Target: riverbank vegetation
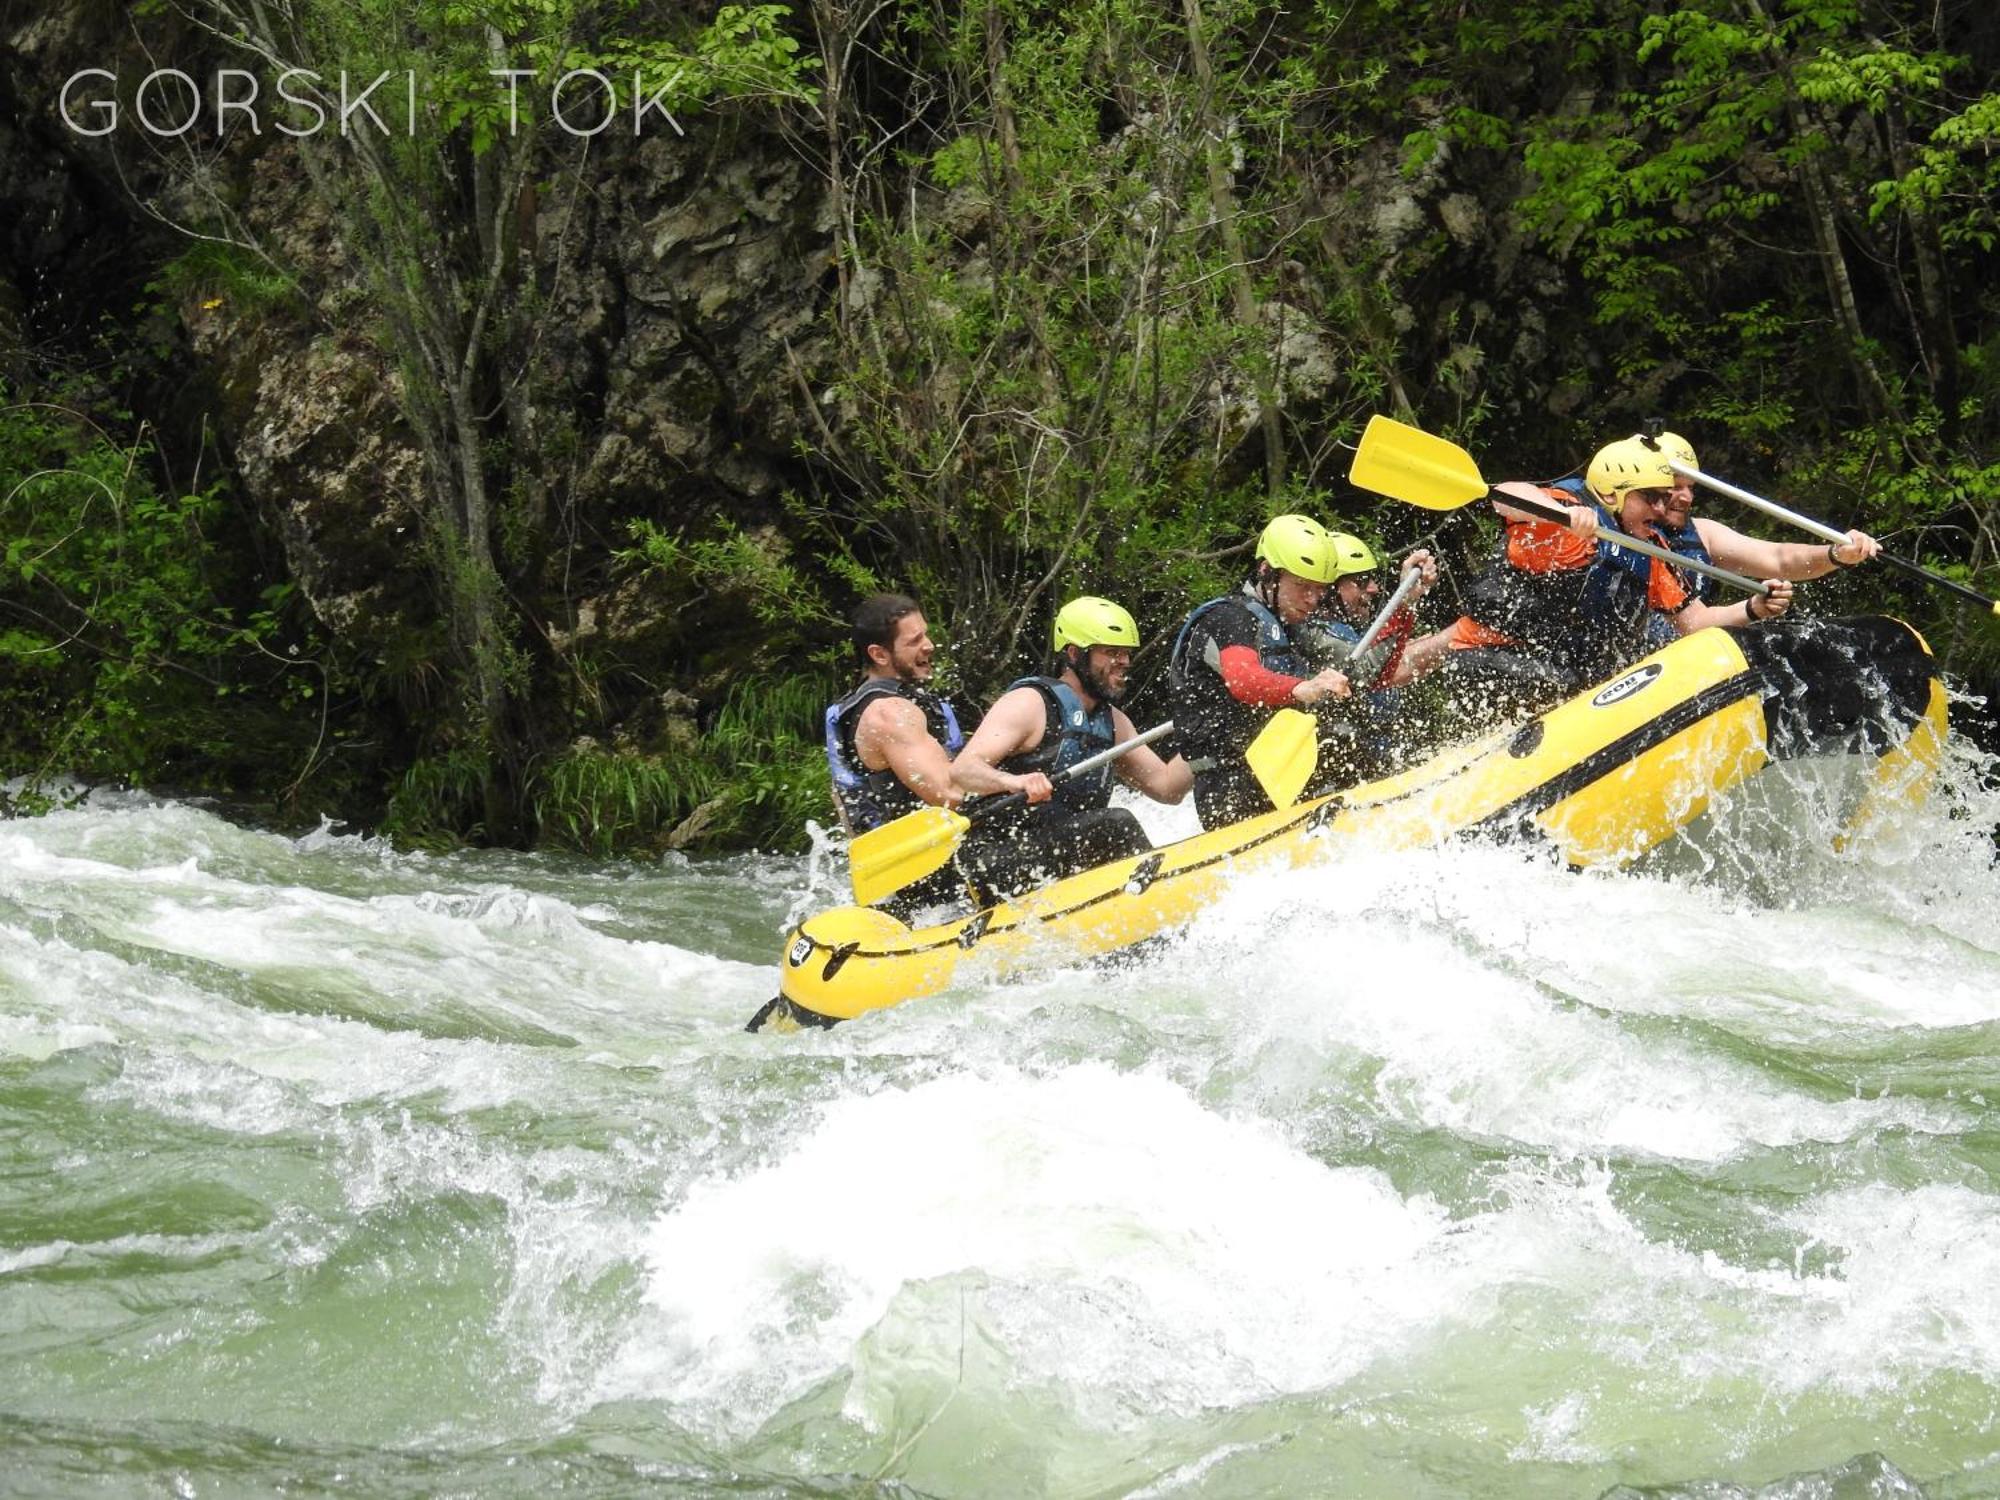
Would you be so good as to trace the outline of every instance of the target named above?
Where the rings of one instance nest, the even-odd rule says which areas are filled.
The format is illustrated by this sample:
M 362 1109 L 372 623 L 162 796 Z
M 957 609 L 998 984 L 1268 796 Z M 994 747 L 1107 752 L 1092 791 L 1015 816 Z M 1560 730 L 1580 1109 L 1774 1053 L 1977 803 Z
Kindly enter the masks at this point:
M 421 130 L 292 138 L 196 132 L 177 142 L 39 137 L 49 165 L 99 190 L 71 245 L 126 238 L 131 277 L 96 285 L 17 238 L 0 308 L 0 470 L 8 541 L 0 587 L 0 741 L 26 807 L 66 776 L 245 798 L 286 819 L 332 816 L 416 843 L 540 843 L 602 854 L 798 843 L 827 810 L 816 713 L 849 674 L 840 621 L 866 590 L 904 587 L 927 602 L 954 690 L 980 702 L 1035 662 L 1056 604 L 1083 590 L 1121 598 L 1148 630 L 1134 712 L 1148 717 L 1171 631 L 1188 606 L 1237 577 L 1264 516 L 1308 509 L 1395 549 L 1429 540 L 1461 583 L 1489 544 L 1472 515 L 1445 523 L 1346 487 L 1347 449 L 1369 412 L 1386 411 L 1467 444 L 1488 474 L 1554 477 L 1651 417 L 1693 437 L 1709 470 L 1842 522 L 1992 593 L 2000 502 L 1999 28 L 1984 6 L 1753 0 L 1670 8 L 1635 0 L 1543 0 L 1502 8 L 1386 0 L 1290 9 L 1238 0 L 732 5 L 700 12 L 650 0 L 306 1 L 281 9 L 187 0 L 139 7 L 146 44 L 194 71 L 252 58 L 422 78 Z M 551 74 L 678 77 L 660 98 L 674 128 L 577 135 L 543 109 L 505 114 L 494 62 Z M 1990 677 L 2000 656 L 1992 627 L 1884 572 L 1822 589 L 1841 608 L 1892 608 L 1922 621 L 1960 675 Z M 16 98 L 44 95 L 63 62 L 0 46 Z

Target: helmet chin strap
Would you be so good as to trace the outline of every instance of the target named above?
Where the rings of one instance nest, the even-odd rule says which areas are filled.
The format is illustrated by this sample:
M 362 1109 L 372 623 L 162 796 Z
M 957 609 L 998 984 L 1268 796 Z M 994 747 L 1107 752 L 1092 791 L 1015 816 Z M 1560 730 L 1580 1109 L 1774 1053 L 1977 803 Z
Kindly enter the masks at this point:
M 1096 672 L 1091 670 L 1088 647 L 1069 646 L 1064 649 L 1065 664 L 1091 698 L 1101 703 L 1116 703 L 1118 698 Z

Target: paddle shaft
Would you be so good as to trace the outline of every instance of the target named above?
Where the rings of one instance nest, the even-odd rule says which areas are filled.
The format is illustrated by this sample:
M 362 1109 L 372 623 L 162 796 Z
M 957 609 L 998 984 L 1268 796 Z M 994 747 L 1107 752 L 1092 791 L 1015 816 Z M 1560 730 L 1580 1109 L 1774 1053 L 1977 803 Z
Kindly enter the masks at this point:
M 1175 723 L 1168 721 L 1135 735 L 1131 738 L 1088 756 L 1059 772 L 1050 780 L 1059 781 L 1093 770 L 1173 731 Z M 983 799 L 964 812 L 967 822 L 973 822 L 1005 808 L 1025 802 L 1027 793 L 1016 791 L 994 798 Z
M 1630 536 L 1621 530 L 1599 527 L 1597 539 L 1617 548 L 1666 562 L 1675 567 L 1702 574 L 1758 595 L 1766 595 L 1768 591 L 1763 583 L 1726 569 L 1681 555 L 1669 549 Z M 1489 496 L 1496 502 L 1567 527 L 1569 517 L 1565 508 L 1548 502 L 1523 498 L 1511 492 L 1494 489 Z
M 1790 509 L 1687 465 L 1670 461 L 1674 472 L 1763 513 L 1787 522 L 1831 543 L 1840 544 L 1848 540 L 1847 534 L 1825 523 Z M 1884 561 L 1996 613 L 2000 613 L 2000 602 L 1898 555 L 1882 552 L 1877 555 Z
M 1416 567 L 1405 570 L 1395 590 L 1356 643 L 1349 657 L 1349 661 L 1358 661 L 1374 642 L 1394 614 L 1420 581 L 1422 571 Z

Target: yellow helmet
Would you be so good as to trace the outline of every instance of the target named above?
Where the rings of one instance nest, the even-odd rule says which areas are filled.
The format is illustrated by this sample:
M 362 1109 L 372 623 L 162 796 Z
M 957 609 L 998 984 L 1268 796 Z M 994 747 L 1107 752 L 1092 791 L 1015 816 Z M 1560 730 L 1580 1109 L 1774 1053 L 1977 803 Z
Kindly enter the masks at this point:
M 1654 441 L 1669 458 L 1687 468 L 1700 468 L 1702 461 L 1694 455 L 1694 445 L 1676 432 L 1663 432 Z
M 1628 491 L 1644 489 L 1672 489 L 1676 482 L 1667 454 L 1650 446 L 1646 438 L 1632 437 L 1606 445 L 1592 458 L 1586 473 L 1586 485 L 1597 498 L 1615 507 Z
M 1261 534 L 1256 552 L 1257 559 L 1303 578 L 1324 584 L 1331 584 L 1339 574 L 1334 537 L 1319 523 L 1304 515 L 1284 514 L 1271 519 Z
M 1334 547 L 1335 564 L 1334 581 L 1352 574 L 1372 572 L 1378 568 L 1378 561 L 1366 544 L 1350 534 L 1334 532 L 1329 535 Z
M 1687 439 L 1673 432 L 1662 432 L 1647 440 L 1649 444 L 1665 454 L 1670 460 L 1690 469 L 1699 469 L 1700 465 L 1694 449 Z
M 1139 643 L 1138 631 L 1132 615 L 1120 605 L 1097 596 L 1081 596 L 1066 603 L 1056 614 L 1052 636 L 1053 648 L 1059 652 L 1071 645 L 1086 648 L 1097 645 L 1136 648 Z

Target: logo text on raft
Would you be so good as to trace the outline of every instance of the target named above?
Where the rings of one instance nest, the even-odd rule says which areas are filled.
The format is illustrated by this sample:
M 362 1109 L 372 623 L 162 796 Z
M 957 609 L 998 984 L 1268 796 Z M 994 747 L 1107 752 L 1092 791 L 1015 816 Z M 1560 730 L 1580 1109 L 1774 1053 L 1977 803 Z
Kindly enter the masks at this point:
M 1590 702 L 1593 707 L 1607 707 L 1630 697 L 1643 690 L 1660 676 L 1664 669 L 1660 663 L 1651 663 L 1640 667 L 1600 689 L 1591 697 Z
M 792 944 L 788 957 L 790 966 L 796 968 L 803 964 L 810 955 L 813 945 L 809 938 L 801 936 Z

